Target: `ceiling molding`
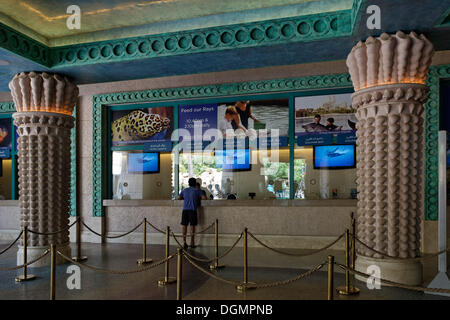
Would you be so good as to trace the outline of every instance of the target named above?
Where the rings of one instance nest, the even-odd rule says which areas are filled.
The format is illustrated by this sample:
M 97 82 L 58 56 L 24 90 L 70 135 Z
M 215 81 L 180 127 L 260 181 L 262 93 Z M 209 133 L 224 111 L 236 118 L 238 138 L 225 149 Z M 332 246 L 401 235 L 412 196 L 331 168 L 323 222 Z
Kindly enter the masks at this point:
M 94 42 L 57 47 L 50 47 L 23 34 L 4 24 L 0 23 L 0 47 L 48 68 L 56 68 L 113 62 L 130 61 L 157 57 L 161 57 L 253 47 L 270 46 L 281 44 L 321 40 L 347 36 L 352 34 L 359 10 L 364 0 L 354 0 L 352 9 L 339 11 L 285 18 L 206 28 L 153 35 Z

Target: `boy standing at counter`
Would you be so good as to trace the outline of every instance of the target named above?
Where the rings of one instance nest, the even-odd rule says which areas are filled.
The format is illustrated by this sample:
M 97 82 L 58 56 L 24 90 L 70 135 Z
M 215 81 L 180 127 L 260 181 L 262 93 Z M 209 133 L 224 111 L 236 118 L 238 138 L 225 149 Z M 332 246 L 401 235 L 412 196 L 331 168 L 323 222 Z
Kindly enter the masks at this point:
M 195 227 L 197 224 L 197 207 L 201 200 L 206 200 L 206 196 L 201 193 L 203 192 L 195 187 L 197 183 L 195 178 L 190 178 L 188 181 L 189 187 L 181 191 L 180 195 L 178 196 L 178 200 L 184 200 L 183 206 L 182 217 L 181 221 L 183 238 L 184 244 L 184 249 L 188 248 L 186 241 L 187 227 L 190 223 L 191 248 L 195 248 L 195 242 L 194 238 L 195 232 Z

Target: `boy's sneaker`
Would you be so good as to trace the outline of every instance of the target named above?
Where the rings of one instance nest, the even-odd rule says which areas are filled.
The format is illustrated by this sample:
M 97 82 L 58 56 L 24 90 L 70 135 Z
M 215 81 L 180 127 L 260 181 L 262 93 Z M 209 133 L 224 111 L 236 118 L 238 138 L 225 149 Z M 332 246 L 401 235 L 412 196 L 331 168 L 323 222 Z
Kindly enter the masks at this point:
M 188 248 L 188 246 L 185 242 L 183 246 L 184 250 L 187 250 Z

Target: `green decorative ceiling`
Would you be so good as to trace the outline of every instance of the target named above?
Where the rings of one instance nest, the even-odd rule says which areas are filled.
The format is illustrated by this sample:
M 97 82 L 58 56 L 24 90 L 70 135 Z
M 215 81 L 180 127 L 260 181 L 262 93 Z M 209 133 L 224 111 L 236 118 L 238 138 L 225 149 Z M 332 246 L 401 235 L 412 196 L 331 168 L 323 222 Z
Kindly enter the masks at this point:
M 213 27 L 257 21 L 282 18 L 352 9 L 353 0 L 226 0 L 120 0 L 98 1 L 83 0 L 79 1 L 67 0 L 36 0 L 32 1 L 16 0 L 2 0 L 0 7 L 0 21 L 16 30 L 50 46 L 59 46 L 106 40 L 189 30 L 208 27 Z M 71 30 L 66 27 L 66 22 L 70 14 L 66 13 L 67 9 L 71 5 L 76 5 L 80 8 L 82 16 L 81 28 Z
M 357 41 L 386 32 L 394 34 L 397 30 L 423 32 L 433 43 L 436 50 L 450 50 L 450 27 L 447 23 L 450 4 L 450 0 L 370 0 L 321 0 L 311 1 L 303 0 L 241 1 L 197 0 L 109 1 L 35 0 L 23 1 L 1 0 L 0 8 L 0 91 L 8 91 L 7 84 L 14 74 L 23 71 L 51 71 L 73 77 L 78 84 L 82 84 L 243 69 L 345 59 L 348 53 Z M 77 4 L 81 10 L 81 29 L 69 30 L 66 25 L 67 6 Z M 381 30 L 369 30 L 365 22 L 369 16 L 366 12 L 367 7 L 374 4 L 381 8 Z

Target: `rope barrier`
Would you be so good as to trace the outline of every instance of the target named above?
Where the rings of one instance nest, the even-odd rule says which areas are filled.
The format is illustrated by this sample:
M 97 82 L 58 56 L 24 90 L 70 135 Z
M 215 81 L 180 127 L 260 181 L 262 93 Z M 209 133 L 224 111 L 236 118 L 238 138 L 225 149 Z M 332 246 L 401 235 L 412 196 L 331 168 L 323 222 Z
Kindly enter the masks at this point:
M 215 223 L 212 223 L 211 225 L 202 230 L 195 233 L 195 234 L 199 234 L 203 233 L 207 231 L 214 226 Z M 182 235 L 175 235 L 175 237 L 182 237 Z
M 197 234 L 201 234 L 207 231 L 213 227 L 215 223 L 214 222 L 207 227 L 201 231 L 196 232 Z
M 406 258 L 396 257 L 384 253 L 372 248 L 360 240 L 355 236 L 351 233 L 352 238 L 353 236 L 357 242 L 368 249 L 374 252 L 387 258 L 389 258 L 386 260 L 392 260 L 413 261 L 420 261 L 435 257 L 446 252 L 450 252 L 450 248 L 434 253 L 425 255 L 421 257 L 410 258 Z
M 258 239 L 252 233 L 248 231 L 248 234 L 258 243 L 264 247 L 277 253 L 290 256 L 294 256 L 301 257 L 313 255 L 317 253 L 325 250 L 331 247 L 339 241 L 345 234 L 346 233 L 341 234 L 338 238 L 331 243 L 324 247 L 309 253 L 293 253 L 287 252 L 270 247 Z
M 74 222 L 67 227 L 58 231 L 46 233 L 35 231 L 28 229 L 28 232 L 39 235 L 48 235 L 46 236 L 58 234 L 69 230 L 72 226 L 76 224 L 80 218 L 78 217 Z
M 268 283 L 254 284 L 250 285 L 254 288 L 266 288 L 284 285 L 294 282 L 307 277 L 323 268 L 325 266 L 326 262 L 320 264 L 308 271 L 286 280 L 279 281 Z M 183 254 L 187 260 L 191 264 L 200 271 L 217 280 L 234 286 L 241 285 L 243 283 L 223 278 L 203 268 L 190 259 L 189 255 L 186 255 L 186 253 L 183 249 Z
M 318 271 L 324 267 L 327 263 L 328 262 L 324 262 L 311 269 L 308 271 L 286 280 L 273 282 L 271 283 L 265 283 L 253 285 L 252 283 L 252 287 L 257 288 L 266 288 L 278 286 L 282 285 L 286 285 L 299 280 L 307 277 Z
M 142 225 L 143 221 L 140 223 L 135 227 L 131 230 L 121 235 L 113 236 L 106 236 L 105 234 L 105 237 L 110 239 L 119 238 L 127 235 L 133 232 L 137 229 Z M 88 230 L 97 235 L 101 237 L 103 237 L 103 235 L 99 233 L 98 233 L 91 228 L 87 225 L 86 225 L 84 221 L 82 223 Z
M 426 291 L 430 292 L 445 293 L 450 293 L 450 289 L 432 288 L 426 288 L 424 287 L 407 285 L 388 280 L 383 279 L 381 278 L 377 278 L 372 275 L 367 274 L 356 270 L 346 266 L 339 263 L 334 263 L 337 265 L 341 268 L 345 270 L 347 270 L 351 273 L 364 277 L 369 278 L 374 278 L 385 284 L 405 289 L 407 289 L 415 291 L 420 291 L 424 292 Z
M 165 232 L 160 229 L 156 227 L 147 220 L 148 221 L 146 221 L 149 226 L 156 230 L 156 231 L 164 234 Z
M 21 230 L 21 231 L 15 240 L 6 248 L 1 251 L 0 254 L 1 255 L 10 249 L 21 237 L 23 233 L 23 230 Z
M 36 258 L 31 261 L 30 261 L 25 264 L 24 264 L 17 266 L 4 268 L 0 268 L 0 271 L 7 271 L 20 269 L 30 265 L 38 261 L 47 255 L 50 251 L 48 248 L 47 250 L 45 250 L 43 254 L 40 256 Z
M 216 260 L 217 259 L 221 259 L 231 252 L 239 242 L 242 238 L 243 234 L 242 232 L 239 237 L 236 240 L 231 246 L 231 247 L 226 250 L 225 253 L 220 256 L 216 258 L 209 259 L 199 258 L 192 255 L 185 251 L 184 250 L 184 254 L 189 256 L 190 258 L 201 262 L 210 263 Z M 177 239 L 173 232 L 171 234 L 181 249 L 183 247 Z
M 242 283 L 235 281 L 226 279 L 219 276 L 210 272 L 211 271 L 206 270 L 191 260 L 184 250 L 182 250 L 183 254 L 189 263 L 190 263 L 196 268 L 200 271 L 217 280 L 234 286 L 240 285 Z
M 61 253 L 62 252 L 57 251 L 57 253 L 67 261 L 76 265 L 80 267 L 86 268 L 94 271 L 109 274 L 118 274 L 122 275 L 143 272 L 161 265 L 170 260 L 177 255 L 175 254 L 171 255 L 168 257 L 143 268 L 136 269 L 132 270 L 109 270 L 85 264 L 80 263 L 75 261 Z

